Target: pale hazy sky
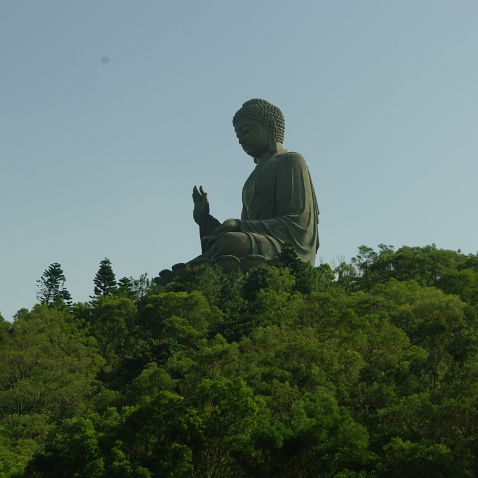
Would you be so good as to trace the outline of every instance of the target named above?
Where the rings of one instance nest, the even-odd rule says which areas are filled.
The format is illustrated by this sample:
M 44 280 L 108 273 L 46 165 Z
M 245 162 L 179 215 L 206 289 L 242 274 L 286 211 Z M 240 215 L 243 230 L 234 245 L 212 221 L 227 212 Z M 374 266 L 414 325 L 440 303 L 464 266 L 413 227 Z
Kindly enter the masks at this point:
M 282 108 L 286 118 L 286 148 L 302 153 L 308 163 L 321 208 L 319 262 L 352 257 L 360 244 L 431 245 L 474 253 L 478 251 L 477 191 L 478 111 L 478 2 L 474 0 L 365 0 L 157 1 L 135 0 L 0 0 L 0 154 L 2 170 L 0 196 L 0 311 L 8 319 L 20 308 L 35 304 L 36 281 L 51 262 L 61 262 L 74 300 L 88 300 L 99 261 L 108 256 L 118 277 L 147 273 L 151 276 L 175 263 L 187 261 L 200 253 L 197 228 L 192 219 L 191 186 L 201 183 L 208 192 L 213 214 L 221 220 L 241 215 L 241 187 L 254 165 L 238 145 L 231 124 L 233 114 L 247 98 L 262 97 Z

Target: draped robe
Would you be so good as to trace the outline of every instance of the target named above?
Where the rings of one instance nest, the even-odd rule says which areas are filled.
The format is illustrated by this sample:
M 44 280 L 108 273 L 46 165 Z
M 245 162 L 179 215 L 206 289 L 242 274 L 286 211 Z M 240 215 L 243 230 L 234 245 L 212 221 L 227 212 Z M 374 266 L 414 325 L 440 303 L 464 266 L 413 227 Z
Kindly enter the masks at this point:
M 300 154 L 283 150 L 268 158 L 260 159 L 244 185 L 242 193 L 243 208 L 240 223 L 240 230 L 241 242 L 248 241 L 248 254 L 263 256 L 267 259 L 274 259 L 286 243 L 292 244 L 300 260 L 314 265 L 317 250 L 319 246 L 318 225 L 319 210 L 315 193 L 305 160 Z M 210 257 L 211 252 L 204 238 L 213 237 L 215 228 L 221 223 L 210 214 L 200 226 L 200 234 L 203 247 L 203 257 Z
M 319 244 L 318 227 L 318 220 L 319 210 L 315 193 L 308 169 L 304 159 L 300 154 L 292 152 L 281 152 L 267 159 L 260 160 L 244 185 L 242 196 L 243 207 L 240 226 L 242 232 L 248 236 L 251 247 L 251 254 L 257 254 L 262 255 L 269 259 L 277 255 L 285 243 L 291 243 L 300 259 L 313 265 Z

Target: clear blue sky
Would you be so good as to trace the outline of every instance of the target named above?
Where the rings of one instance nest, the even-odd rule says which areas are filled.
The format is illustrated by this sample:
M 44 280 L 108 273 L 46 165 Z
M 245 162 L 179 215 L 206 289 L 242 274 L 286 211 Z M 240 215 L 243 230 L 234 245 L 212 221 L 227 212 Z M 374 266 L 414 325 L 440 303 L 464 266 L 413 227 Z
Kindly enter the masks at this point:
M 198 230 L 192 219 L 191 187 L 202 184 L 208 192 L 213 214 L 221 220 L 241 215 L 241 187 L 254 165 L 238 146 L 231 124 L 232 116 L 245 100 L 260 96 L 281 107 L 287 120 L 285 147 L 305 155 L 319 199 L 321 244 L 318 260 L 333 261 L 340 257 L 351 258 L 360 244 L 431 245 L 476 253 L 478 249 L 477 193 L 478 169 L 478 3 L 474 0 L 327 1 L 315 0 L 170 1 L 162 0 L 41 0 L 0 0 L 0 147 L 1 169 L 0 210 L 0 311 L 8 319 L 20 308 L 35 304 L 36 281 L 51 262 L 60 262 L 67 277 L 67 286 L 75 300 L 88 300 L 100 259 L 109 257 L 117 276 L 150 274 L 199 254 Z

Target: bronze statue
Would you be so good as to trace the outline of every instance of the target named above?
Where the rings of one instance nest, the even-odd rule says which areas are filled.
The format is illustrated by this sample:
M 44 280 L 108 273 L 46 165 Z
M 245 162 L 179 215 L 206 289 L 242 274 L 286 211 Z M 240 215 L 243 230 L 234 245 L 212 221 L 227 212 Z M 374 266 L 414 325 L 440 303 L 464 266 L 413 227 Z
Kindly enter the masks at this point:
M 318 229 L 318 219 L 319 211 L 314 190 L 308 169 L 304 159 L 300 154 L 286 151 L 283 146 L 285 123 L 283 115 L 279 108 L 262 99 L 251 99 L 243 104 L 233 119 L 233 125 L 240 144 L 246 153 L 254 158 L 256 166 L 244 185 L 242 195 L 243 209 L 240 219 L 228 219 L 221 224 L 217 219 L 210 215 L 207 194 L 201 186 L 193 188 L 194 220 L 199 225 L 202 250 L 202 255 L 195 260 L 219 261 L 225 257 L 232 258 L 240 262 L 256 258 L 260 261 L 270 261 L 276 258 L 284 244 L 291 244 L 300 259 L 313 265 L 319 244 Z

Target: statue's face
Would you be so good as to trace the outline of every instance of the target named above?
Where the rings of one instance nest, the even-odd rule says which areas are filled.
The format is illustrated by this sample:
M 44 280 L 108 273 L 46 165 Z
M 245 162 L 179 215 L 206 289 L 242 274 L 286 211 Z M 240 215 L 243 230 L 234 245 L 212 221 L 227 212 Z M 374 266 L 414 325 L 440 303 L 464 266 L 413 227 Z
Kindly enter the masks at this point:
M 258 122 L 252 119 L 246 118 L 239 120 L 235 127 L 236 137 L 237 135 L 239 142 L 246 153 L 254 158 L 258 158 L 266 152 L 268 151 L 268 134 L 266 128 Z

